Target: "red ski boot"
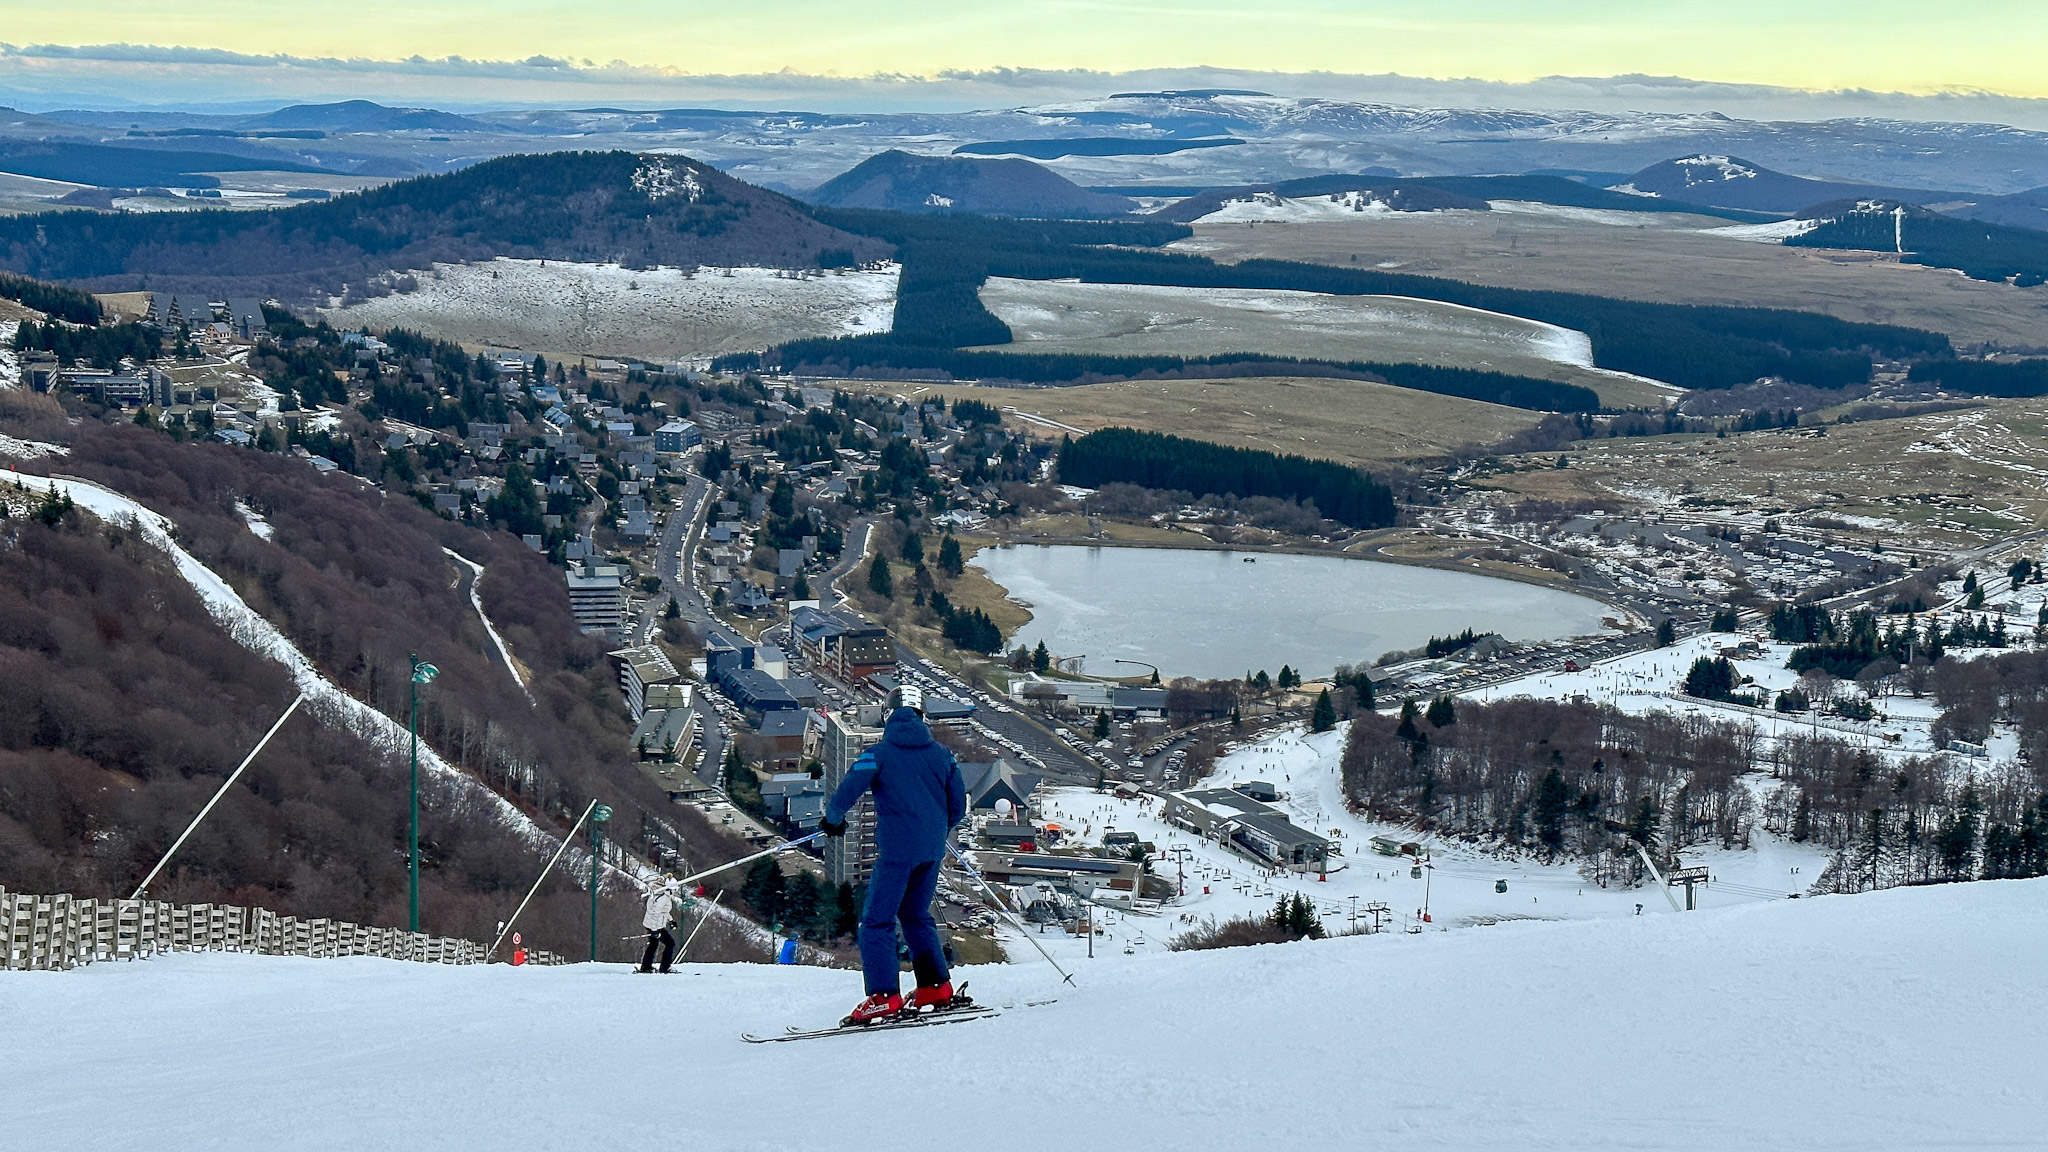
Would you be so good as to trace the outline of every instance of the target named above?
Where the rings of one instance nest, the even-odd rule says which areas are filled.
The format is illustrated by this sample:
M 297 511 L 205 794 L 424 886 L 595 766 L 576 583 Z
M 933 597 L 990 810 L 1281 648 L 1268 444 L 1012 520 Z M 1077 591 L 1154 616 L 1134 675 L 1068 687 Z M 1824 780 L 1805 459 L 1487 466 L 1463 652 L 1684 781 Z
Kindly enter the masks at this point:
M 973 1003 L 968 997 L 955 993 L 953 985 L 948 981 L 936 986 L 920 986 L 914 991 L 910 1010 L 914 1013 L 938 1013 L 969 1006 Z
M 872 994 L 840 1022 L 845 1026 L 874 1024 L 894 1017 L 903 1011 L 904 1003 L 900 993 Z

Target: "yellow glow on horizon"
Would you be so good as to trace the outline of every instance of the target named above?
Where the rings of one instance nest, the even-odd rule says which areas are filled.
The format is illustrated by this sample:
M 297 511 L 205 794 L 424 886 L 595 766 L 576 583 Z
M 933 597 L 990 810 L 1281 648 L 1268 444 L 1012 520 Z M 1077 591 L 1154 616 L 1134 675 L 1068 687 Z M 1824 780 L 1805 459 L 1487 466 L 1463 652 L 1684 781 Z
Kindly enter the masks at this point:
M 2037 0 L 1804 0 L 1729 0 L 1680 6 L 1635 0 L 1307 0 L 1037 0 L 999 4 L 978 0 L 758 0 L 742 5 L 702 0 L 569 3 L 562 0 L 361 0 L 345 5 L 294 0 L 213 0 L 197 5 L 165 5 L 159 0 L 99 0 L 89 5 L 26 7 L 15 2 L 3 34 L 11 44 L 142 44 L 218 48 L 240 53 L 392 60 L 412 56 L 507 60 L 541 56 L 669 68 L 687 74 L 744 74 L 784 70 L 836 77 L 1016 68 L 1122 71 L 1199 66 L 1285 72 L 1381 73 L 1518 82 L 1549 76 L 1662 75 L 1808 89 L 1860 88 L 1918 93 L 1961 89 L 2047 98 L 2048 4 Z

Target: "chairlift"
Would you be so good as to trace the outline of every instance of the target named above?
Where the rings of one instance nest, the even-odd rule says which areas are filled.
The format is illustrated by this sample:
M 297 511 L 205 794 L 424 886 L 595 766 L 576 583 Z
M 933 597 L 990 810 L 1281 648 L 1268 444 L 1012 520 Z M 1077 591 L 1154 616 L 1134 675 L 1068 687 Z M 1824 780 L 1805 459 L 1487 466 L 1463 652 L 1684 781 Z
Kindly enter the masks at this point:
M 1411 879 L 1422 879 L 1423 871 L 1420 865 L 1416 865 L 1411 867 L 1410 873 Z

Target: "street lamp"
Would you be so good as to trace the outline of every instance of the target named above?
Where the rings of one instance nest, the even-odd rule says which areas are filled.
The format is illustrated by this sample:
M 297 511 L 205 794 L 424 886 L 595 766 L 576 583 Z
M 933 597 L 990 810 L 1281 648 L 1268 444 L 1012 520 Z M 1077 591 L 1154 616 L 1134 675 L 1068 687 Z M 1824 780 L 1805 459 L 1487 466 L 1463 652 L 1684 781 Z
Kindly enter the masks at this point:
M 1160 669 L 1155 665 L 1144 661 L 1113 658 L 1114 663 L 1144 666 L 1150 669 L 1155 683 L 1160 681 Z
M 419 817 L 417 716 L 419 687 L 431 684 L 438 675 L 438 669 L 431 663 L 422 662 L 415 654 L 408 654 L 411 667 L 410 686 L 410 719 L 411 749 L 409 839 L 409 931 L 416 933 L 420 930 L 419 905 Z

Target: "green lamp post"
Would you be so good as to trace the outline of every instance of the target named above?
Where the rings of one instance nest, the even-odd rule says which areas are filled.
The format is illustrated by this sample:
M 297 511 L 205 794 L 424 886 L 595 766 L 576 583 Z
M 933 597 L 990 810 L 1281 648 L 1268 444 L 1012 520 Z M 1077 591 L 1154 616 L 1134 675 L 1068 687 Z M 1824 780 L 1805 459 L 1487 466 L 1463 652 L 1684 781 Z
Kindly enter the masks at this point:
M 419 687 L 433 683 L 439 671 L 433 664 L 421 661 L 415 654 L 408 654 L 411 666 L 410 689 L 411 702 L 410 715 L 411 750 L 409 836 L 409 931 L 416 933 L 420 931 L 419 902 L 419 834 L 418 749 L 417 720 Z
M 614 813 L 609 806 L 597 803 L 591 813 L 590 834 L 591 871 L 590 882 L 591 908 L 590 919 L 590 960 L 594 964 L 597 960 L 598 938 L 598 891 L 600 878 L 602 826 Z

